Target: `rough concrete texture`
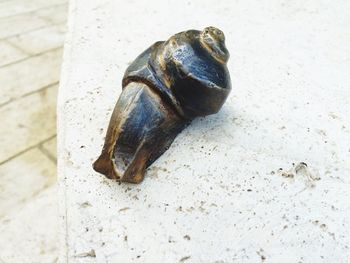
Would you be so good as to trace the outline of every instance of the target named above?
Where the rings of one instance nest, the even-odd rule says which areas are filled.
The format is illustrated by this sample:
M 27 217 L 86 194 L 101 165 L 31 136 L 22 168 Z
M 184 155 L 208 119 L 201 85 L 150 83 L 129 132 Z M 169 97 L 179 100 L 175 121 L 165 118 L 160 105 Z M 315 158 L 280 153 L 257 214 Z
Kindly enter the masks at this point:
M 62 80 L 59 95 L 59 147 L 58 151 L 62 232 L 60 262 L 350 262 L 350 221 L 350 125 L 349 121 L 350 103 L 350 44 L 350 1 L 344 1 L 202 1 L 112 1 L 72 0 L 70 8 L 69 34 L 65 50 Z M 91 165 L 100 152 L 111 113 L 121 90 L 121 78 L 126 67 L 136 56 L 155 41 L 165 39 L 174 33 L 191 28 L 201 29 L 209 25 L 217 26 L 225 32 L 227 46 L 231 53 L 229 67 L 232 78 L 233 90 L 227 102 L 218 114 L 196 120 L 179 135 L 168 151 L 149 168 L 144 182 L 140 185 L 118 184 L 93 171 Z

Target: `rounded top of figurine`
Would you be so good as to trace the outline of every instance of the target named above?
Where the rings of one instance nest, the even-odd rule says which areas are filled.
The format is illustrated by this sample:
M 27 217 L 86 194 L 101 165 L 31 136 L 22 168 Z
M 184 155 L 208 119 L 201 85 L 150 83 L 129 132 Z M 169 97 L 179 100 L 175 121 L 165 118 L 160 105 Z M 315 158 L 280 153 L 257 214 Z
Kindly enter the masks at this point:
M 225 38 L 224 33 L 219 29 L 211 26 L 206 28 L 200 33 L 200 41 L 201 43 L 208 51 L 214 58 L 222 63 L 227 63 L 227 62 L 229 58 L 229 53 L 225 45 Z
M 144 52 L 130 65 L 125 74 L 123 82 L 123 86 L 133 80 L 140 79 L 150 84 L 166 98 L 174 106 L 181 116 L 190 119 L 197 117 L 216 113 L 222 106 L 231 90 L 231 85 L 229 73 L 227 67 L 227 62 L 229 58 L 229 53 L 225 45 L 225 37 L 222 31 L 214 27 L 207 27 L 203 30 L 190 30 L 181 32 L 172 36 L 166 41 L 157 42 Z

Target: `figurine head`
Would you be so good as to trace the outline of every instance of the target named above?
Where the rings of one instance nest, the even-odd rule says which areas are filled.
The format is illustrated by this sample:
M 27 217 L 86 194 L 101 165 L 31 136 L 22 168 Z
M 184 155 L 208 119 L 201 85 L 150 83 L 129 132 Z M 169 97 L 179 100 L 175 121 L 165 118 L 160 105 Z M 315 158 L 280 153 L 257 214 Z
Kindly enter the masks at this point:
M 152 84 L 176 109 L 181 116 L 187 119 L 192 119 L 199 116 L 204 116 L 218 112 L 229 94 L 231 89 L 230 77 L 227 67 L 227 62 L 229 58 L 229 53 L 225 45 L 225 37 L 222 31 L 214 27 L 208 27 L 201 31 L 197 30 L 189 30 L 178 33 L 170 37 L 168 40 L 156 43 L 136 59 L 134 63 L 127 69 L 123 82 L 124 86 L 137 78 L 141 81 L 146 81 Z M 142 63 L 143 67 L 139 67 Z
M 215 59 L 222 63 L 226 63 L 228 61 L 229 57 L 229 53 L 225 45 L 225 38 L 224 34 L 220 29 L 210 26 L 211 27 L 206 27 L 200 34 L 200 42 L 208 51 Z

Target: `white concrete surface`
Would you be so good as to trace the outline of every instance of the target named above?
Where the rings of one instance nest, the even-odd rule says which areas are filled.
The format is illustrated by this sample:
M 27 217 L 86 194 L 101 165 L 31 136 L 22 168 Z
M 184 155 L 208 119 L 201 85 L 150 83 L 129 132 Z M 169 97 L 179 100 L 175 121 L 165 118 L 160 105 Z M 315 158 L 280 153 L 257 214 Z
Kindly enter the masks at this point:
M 350 262 L 350 124 L 349 119 L 350 97 L 350 1 L 183 1 L 111 1 L 73 0 L 70 7 L 69 30 L 65 51 L 59 95 L 58 156 L 62 225 L 60 262 Z M 196 120 L 179 135 L 169 150 L 148 170 L 144 182 L 139 185 L 118 184 L 93 171 L 91 165 L 100 152 L 111 112 L 121 91 L 121 79 L 128 64 L 142 51 L 157 40 L 165 39 L 174 33 L 191 28 L 201 29 L 209 25 L 217 26 L 225 32 L 231 56 L 229 63 L 233 87 L 232 93 L 219 114 Z M 296 165 L 304 161 L 308 166 Z

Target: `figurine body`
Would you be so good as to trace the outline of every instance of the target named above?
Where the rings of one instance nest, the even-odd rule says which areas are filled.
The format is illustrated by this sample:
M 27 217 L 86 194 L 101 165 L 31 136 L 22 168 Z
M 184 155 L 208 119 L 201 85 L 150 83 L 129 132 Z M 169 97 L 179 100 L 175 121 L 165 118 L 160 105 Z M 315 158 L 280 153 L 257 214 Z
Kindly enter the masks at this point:
M 166 41 L 162 42 L 157 42 L 141 54 L 127 69 L 124 75 L 122 85 L 123 91 L 116 105 L 110 121 L 102 153 L 94 165 L 94 169 L 112 179 L 125 182 L 140 183 L 144 177 L 145 169 L 155 161 L 171 144 L 177 135 L 192 120 L 197 117 L 216 113 L 223 105 L 231 89 L 230 79 L 226 64 L 229 54 L 225 46 L 223 32 L 213 27 L 208 27 L 202 31 L 190 30 L 176 34 Z

